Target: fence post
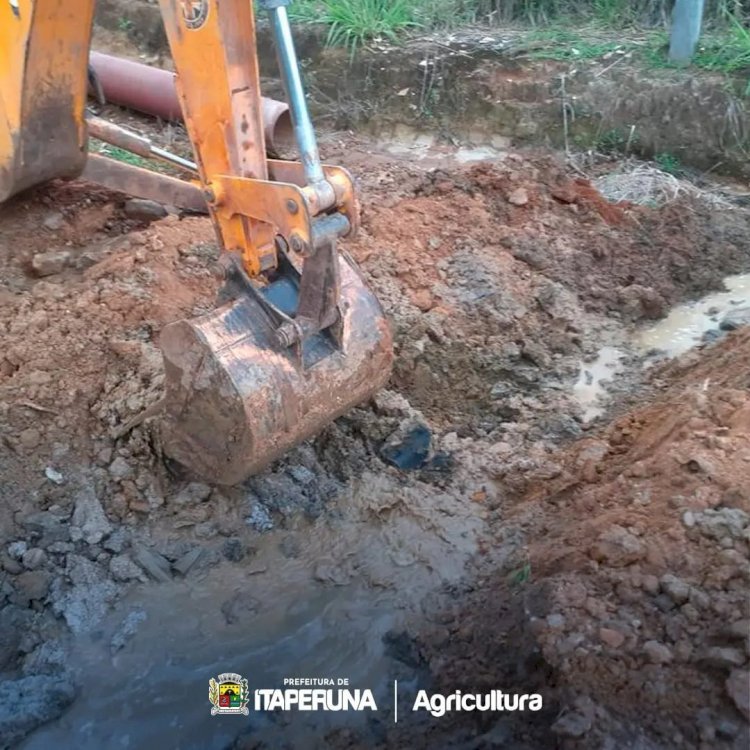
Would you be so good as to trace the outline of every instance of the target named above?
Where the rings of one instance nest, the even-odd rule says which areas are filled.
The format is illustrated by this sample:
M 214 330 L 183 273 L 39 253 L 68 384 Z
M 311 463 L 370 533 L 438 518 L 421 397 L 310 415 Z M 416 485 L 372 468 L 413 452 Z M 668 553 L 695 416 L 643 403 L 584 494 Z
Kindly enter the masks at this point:
M 669 54 L 669 60 L 677 63 L 686 64 L 690 62 L 694 54 L 700 36 L 705 0 L 676 0 L 673 12 L 671 38 Z

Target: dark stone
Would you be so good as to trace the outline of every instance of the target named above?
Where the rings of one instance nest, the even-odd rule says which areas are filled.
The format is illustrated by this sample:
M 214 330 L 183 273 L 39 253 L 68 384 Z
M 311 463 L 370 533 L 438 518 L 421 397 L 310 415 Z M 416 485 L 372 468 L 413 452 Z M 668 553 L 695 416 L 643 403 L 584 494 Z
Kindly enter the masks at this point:
M 414 638 L 404 631 L 397 632 L 391 631 L 387 631 L 382 638 L 388 656 L 400 662 L 408 667 L 416 669 L 425 665 L 425 660 Z
M 412 470 L 420 468 L 426 463 L 430 452 L 432 437 L 430 429 L 423 424 L 415 423 L 405 431 L 399 430 L 386 441 L 380 452 L 381 456 L 386 462 L 403 470 Z
M 726 313 L 719 325 L 719 328 L 724 331 L 732 331 L 744 326 L 750 324 L 750 307 L 740 307 Z
M 131 199 L 125 202 L 124 211 L 127 217 L 137 221 L 146 222 L 151 222 L 165 217 L 168 213 L 164 206 L 154 201 L 143 199 Z
M 237 538 L 229 538 L 224 543 L 222 547 L 222 554 L 229 562 L 240 562 L 244 557 L 246 552 L 245 547 L 241 539 Z

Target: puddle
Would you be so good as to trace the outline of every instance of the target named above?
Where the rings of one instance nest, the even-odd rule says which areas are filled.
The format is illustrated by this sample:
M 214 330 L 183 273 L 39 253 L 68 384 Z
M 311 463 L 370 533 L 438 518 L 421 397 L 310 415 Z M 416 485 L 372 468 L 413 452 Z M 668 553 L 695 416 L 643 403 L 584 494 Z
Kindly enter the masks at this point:
M 272 531 L 257 539 L 256 553 L 243 565 L 220 564 L 183 581 L 137 587 L 118 603 L 116 611 L 93 633 L 76 641 L 68 659 L 81 690 L 78 699 L 60 719 L 40 728 L 19 746 L 23 750 L 46 750 L 51 747 L 75 747 L 80 750 L 167 747 L 183 750 L 224 750 L 244 731 L 268 747 L 277 747 L 281 730 L 285 749 L 304 750 L 327 746 L 323 738 L 329 729 L 350 727 L 376 733 L 381 722 L 390 722 L 393 669 L 399 669 L 399 680 L 415 680 L 416 672 L 403 675 L 403 665 L 395 665 L 384 643 L 384 634 L 401 631 L 427 594 L 461 578 L 476 548 L 476 539 L 482 528 L 481 511 L 462 489 L 453 493 L 365 472 L 328 516 L 298 530 Z M 249 680 L 250 689 L 283 688 L 283 678 L 348 678 L 350 689 L 372 689 L 379 711 L 370 711 L 262 713 L 251 711 L 249 717 L 210 717 L 207 680 L 225 672 L 236 672 Z M 123 649 L 111 654 L 112 636 L 131 612 L 142 612 L 146 616 Z
M 601 348 L 595 361 L 588 363 L 581 363 L 579 377 L 573 388 L 573 394 L 583 411 L 583 422 L 589 422 L 604 413 L 604 405 L 609 398 L 603 385 L 614 378 L 622 368 L 621 360 L 625 357 L 625 353 L 614 347 L 606 346 Z
M 266 595 L 278 597 L 272 606 L 229 626 L 221 610 L 233 588 L 245 595 L 261 594 L 263 584 L 240 578 L 229 567 L 214 571 L 197 585 L 154 586 L 123 602 L 119 611 L 146 611 L 147 619 L 124 650 L 112 658 L 107 637 L 96 643 L 79 643 L 70 660 L 77 665 L 84 688 L 81 696 L 60 720 L 37 731 L 20 747 L 29 750 L 74 746 L 80 750 L 164 747 L 201 750 L 227 748 L 240 733 L 251 732 L 254 739 L 275 746 L 282 723 L 286 748 L 311 748 L 310 731 L 319 737 L 335 727 L 364 727 L 371 712 L 291 712 L 282 715 L 250 711 L 250 717 L 210 717 L 207 680 L 225 672 L 237 672 L 248 679 L 250 688 L 281 688 L 285 677 L 348 677 L 352 689 L 371 689 L 378 706 L 377 718 L 388 721 L 390 708 L 389 661 L 383 643 L 384 634 L 398 625 L 398 618 L 384 596 L 352 587 L 334 589 L 305 585 L 287 586 L 283 580 L 275 581 L 283 592 L 265 591 Z
M 724 285 L 728 291 L 716 293 L 697 301 L 677 306 L 662 320 L 653 326 L 640 332 L 636 338 L 636 345 L 642 353 L 657 350 L 669 357 L 677 357 L 702 341 L 704 334 L 710 331 L 718 331 L 720 322 L 727 312 L 750 303 L 750 273 L 725 278 Z

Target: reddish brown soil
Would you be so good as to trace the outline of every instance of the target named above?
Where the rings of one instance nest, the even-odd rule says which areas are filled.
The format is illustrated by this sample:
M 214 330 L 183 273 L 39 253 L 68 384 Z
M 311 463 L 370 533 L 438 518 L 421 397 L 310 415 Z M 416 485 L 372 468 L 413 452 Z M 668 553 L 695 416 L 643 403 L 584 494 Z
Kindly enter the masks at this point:
M 502 521 L 496 525 L 497 545 L 514 532 L 524 535 L 524 554 L 512 563 L 498 566 L 490 547 L 476 588 L 461 602 L 433 617 L 441 625 L 420 634 L 423 657 L 435 668 L 439 685 L 457 689 L 537 689 L 559 708 L 561 718 L 551 726 L 538 722 L 514 727 L 516 741 L 580 747 L 746 747 L 747 739 L 750 631 L 748 603 L 750 516 L 750 444 L 748 440 L 750 332 L 735 333 L 707 356 L 691 355 L 659 372 L 659 381 L 670 384 L 647 405 L 615 421 L 597 438 L 580 441 L 558 457 L 561 474 L 553 480 L 531 481 L 512 503 L 504 505 Z
M 570 725 L 581 726 L 584 747 L 626 747 L 641 735 L 660 746 L 712 747 L 743 740 L 744 718 L 725 690 L 725 679 L 743 680 L 747 667 L 747 641 L 731 633 L 747 615 L 747 521 L 749 482 L 747 374 L 750 335 L 742 332 L 715 349 L 657 373 L 665 391 L 603 432 L 564 449 L 583 429 L 569 390 L 581 358 L 598 349 L 606 326 L 658 317 L 675 301 L 718 286 L 722 276 L 750 268 L 747 214 L 679 204 L 660 210 L 609 204 L 547 154 L 511 155 L 500 165 L 426 171 L 371 154 L 369 145 L 348 141 L 328 150 L 360 175 L 364 210 L 361 236 L 347 245 L 384 303 L 396 333 L 397 358 L 391 387 L 424 413 L 433 432 L 482 438 L 505 458 L 486 462 L 487 488 L 467 498 L 493 521 L 473 582 L 424 607 L 433 625 L 414 626 L 420 655 L 439 687 L 539 688 L 549 701 L 543 722 L 500 727 L 514 747 L 545 747 L 572 740 Z M 27 514 L 52 507 L 69 515 L 77 485 L 93 485 L 109 520 L 129 527 L 135 540 L 168 527 L 171 543 L 234 534 L 243 521 L 223 492 L 207 487 L 211 502 L 190 508 L 172 502 L 187 474 L 164 464 L 150 421 L 138 417 L 161 397 L 162 376 L 157 334 L 167 322 L 208 309 L 215 300 L 213 231 L 207 219 L 170 217 L 147 228 L 125 219 L 119 197 L 73 183 L 44 189 L 2 207 L 0 257 L 5 271 L 0 294 L 0 562 L 4 567 L 2 596 L 15 608 L 45 611 L 53 597 L 23 595 L 19 564 L 5 553 L 7 543 L 21 538 Z M 343 483 L 363 469 L 385 470 L 377 451 L 399 422 L 383 405 L 365 406 L 329 429 L 312 445 L 316 470 Z M 446 747 L 477 726 L 457 720 L 429 725 L 422 746 Z M 54 248 L 70 251 L 65 270 L 41 280 L 29 273 L 32 256 Z M 61 579 L 66 552 L 50 552 L 43 573 Z M 62 485 L 44 476 L 48 467 L 63 474 Z M 98 549 L 96 559 L 105 569 L 112 554 Z M 420 746 L 395 734 L 393 746 Z M 555 724 L 559 707 L 572 717 Z M 707 652 L 716 644 L 734 652 Z M 420 482 L 444 480 L 423 474 Z

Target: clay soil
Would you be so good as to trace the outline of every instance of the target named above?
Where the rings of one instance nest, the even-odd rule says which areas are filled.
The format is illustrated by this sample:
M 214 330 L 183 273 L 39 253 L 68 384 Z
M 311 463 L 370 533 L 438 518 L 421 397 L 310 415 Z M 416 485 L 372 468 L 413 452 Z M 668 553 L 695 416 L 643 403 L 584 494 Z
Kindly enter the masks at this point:
M 150 223 L 127 209 L 126 198 L 82 183 L 54 184 L 20 197 L 0 209 L 0 337 L 0 667 L 12 680 L 55 673 L 43 646 L 87 631 L 125 591 L 157 577 L 144 547 L 172 566 L 194 547 L 204 551 L 204 565 L 248 565 L 242 554 L 269 527 L 300 529 L 334 516 L 348 485 L 365 471 L 387 476 L 428 500 L 445 489 L 482 527 L 478 548 L 461 577 L 417 608 L 407 633 L 406 664 L 419 669 L 436 690 L 537 690 L 546 696 L 543 714 L 518 720 L 456 715 L 411 731 L 391 729 L 377 741 L 391 747 L 746 747 L 748 711 L 748 604 L 750 492 L 750 335 L 744 330 L 642 376 L 601 421 L 586 425 L 571 389 L 581 367 L 613 334 L 662 316 L 675 303 L 720 287 L 723 276 L 750 270 L 750 218 L 742 209 L 720 210 L 692 201 L 656 208 L 610 203 L 548 152 L 511 153 L 500 163 L 460 166 L 446 157 L 439 167 L 396 159 L 366 141 L 327 139 L 327 159 L 348 165 L 360 182 L 364 224 L 358 239 L 345 243 L 385 306 L 396 337 L 396 362 L 389 388 L 259 477 L 235 488 L 209 487 L 161 454 L 157 408 L 164 387 L 158 335 L 166 323 L 211 309 L 218 290 L 215 240 L 208 218 L 172 216 Z M 383 449 L 418 423 L 432 435 L 430 459 L 412 473 L 389 466 Z M 329 746 L 368 747 L 376 740 L 345 731 L 326 738 Z M 75 594 L 93 581 L 103 595 L 95 600 Z

